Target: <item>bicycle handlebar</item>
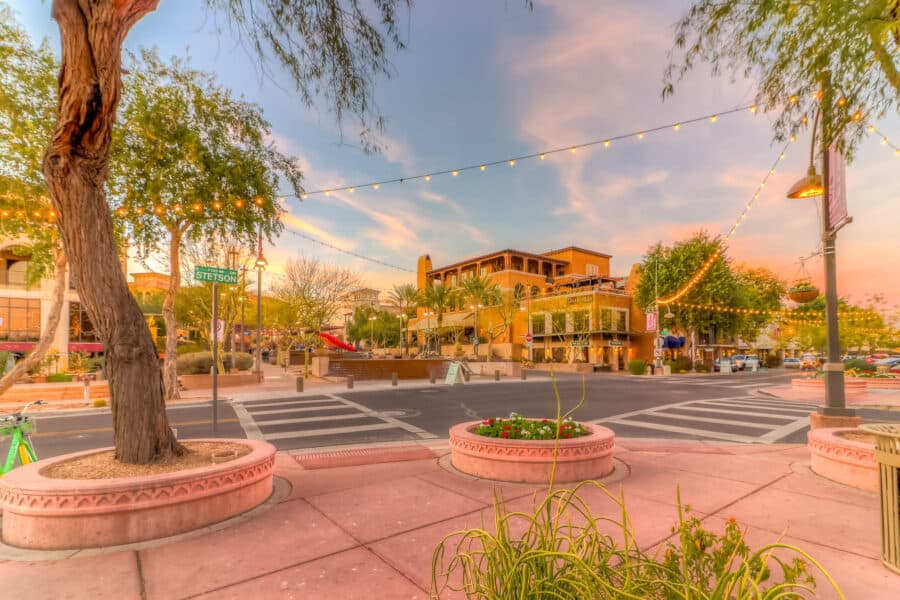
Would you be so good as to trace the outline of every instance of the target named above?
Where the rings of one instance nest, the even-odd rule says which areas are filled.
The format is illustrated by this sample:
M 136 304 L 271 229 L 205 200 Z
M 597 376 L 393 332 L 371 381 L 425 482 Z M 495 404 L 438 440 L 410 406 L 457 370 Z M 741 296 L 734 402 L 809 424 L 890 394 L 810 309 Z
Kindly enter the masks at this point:
M 34 405 L 43 405 L 48 404 L 48 402 L 43 400 L 36 400 L 25 405 L 20 414 L 24 416 L 29 407 L 33 406 Z

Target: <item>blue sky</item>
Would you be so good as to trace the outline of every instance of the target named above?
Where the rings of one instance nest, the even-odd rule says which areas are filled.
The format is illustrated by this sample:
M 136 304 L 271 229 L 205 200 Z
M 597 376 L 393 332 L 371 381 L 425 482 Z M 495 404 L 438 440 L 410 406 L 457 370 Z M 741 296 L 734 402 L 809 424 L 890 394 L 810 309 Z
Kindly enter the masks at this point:
M 464 0 L 416 3 L 401 27 L 408 49 L 391 54 L 394 76 L 377 81 L 376 99 L 389 124 L 381 141 L 388 147 L 381 155 L 365 155 L 356 146 L 356 123 L 348 119 L 341 132 L 328 110 L 304 108 L 286 77 L 276 71 L 273 81 L 261 78 L 255 63 L 199 0 L 163 0 L 156 12 L 141 20 L 127 40 L 127 47 L 157 46 L 164 56 L 190 53 L 194 66 L 217 73 L 223 83 L 263 107 L 280 149 L 299 158 L 309 191 L 442 170 L 601 139 L 733 108 L 752 102 L 753 83 L 710 77 L 704 65 L 691 74 L 664 104 L 659 97 L 674 22 L 690 3 L 686 0 L 537 2 L 534 12 L 526 11 L 519 0 Z M 291 234 L 295 230 L 351 251 L 414 271 L 417 256 L 430 253 L 436 266 L 505 247 L 539 252 L 573 244 L 613 254 L 613 274 L 625 275 L 650 244 L 675 242 L 702 228 L 716 234 L 727 232 L 780 152 L 772 142 L 769 116 L 743 113 L 612 144 L 505 166 L 370 189 L 288 200 L 287 230 L 267 253 L 274 270 L 290 255 L 307 255 L 357 270 L 376 289 L 414 280 L 414 275 L 358 259 Z M 875 292 L 900 300 L 900 280 L 883 276 L 896 264 L 900 190 L 895 173 L 900 159 L 874 137 L 865 142 L 848 174 L 848 204 L 854 220 L 838 237 L 838 292 L 857 300 Z M 783 192 L 805 171 L 810 141 L 802 138 L 792 146 L 733 239 L 727 252 L 734 262 L 769 267 L 790 281 L 797 273 L 797 258 L 817 249 L 819 225 L 813 202 L 785 201 Z M 32 35 L 59 43 L 48 2 L 13 0 L 12 6 Z M 900 141 L 900 116 L 876 123 L 895 143 Z M 823 284 L 821 259 L 806 264 L 816 283 Z

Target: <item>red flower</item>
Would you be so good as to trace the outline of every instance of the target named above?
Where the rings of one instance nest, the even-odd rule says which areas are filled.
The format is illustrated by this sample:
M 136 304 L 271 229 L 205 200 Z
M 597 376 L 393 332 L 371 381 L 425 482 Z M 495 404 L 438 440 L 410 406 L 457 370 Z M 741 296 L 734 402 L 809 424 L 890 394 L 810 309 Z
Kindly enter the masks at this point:
M 508 429 L 509 431 L 511 427 L 510 425 L 506 425 L 505 427 L 504 425 L 504 430 L 508 431 Z
M 543 419 L 542 422 L 544 424 L 548 423 L 548 420 L 547 419 Z
M 507 438 L 509 437 L 509 433 L 505 431 L 502 433 L 502 437 Z
M 568 434 L 568 433 L 564 436 L 567 438 L 571 438 L 571 434 Z

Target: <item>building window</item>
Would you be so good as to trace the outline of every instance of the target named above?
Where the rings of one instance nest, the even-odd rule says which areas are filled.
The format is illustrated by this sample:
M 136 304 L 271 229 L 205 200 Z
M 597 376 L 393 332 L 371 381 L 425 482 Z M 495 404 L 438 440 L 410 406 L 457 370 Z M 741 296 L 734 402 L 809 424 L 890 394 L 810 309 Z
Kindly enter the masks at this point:
M 28 299 L 0 298 L 0 339 L 10 341 L 34 341 L 40 338 L 41 326 L 40 300 Z
M 535 297 L 539 295 L 539 290 L 538 286 L 532 286 L 530 291 L 531 297 Z
M 531 329 L 532 333 L 539 334 L 546 334 L 546 319 L 544 314 L 535 314 L 531 316 Z
M 552 326 L 552 333 L 560 335 L 566 333 L 566 320 L 567 313 L 563 312 L 555 312 L 551 314 Z
M 599 269 L 598 265 L 587 263 L 586 266 L 586 275 L 590 277 L 595 277 L 599 275 Z
M 0 285 L 18 288 L 26 288 L 26 274 L 29 262 L 26 260 L 9 260 L 5 269 L 0 272 Z
M 487 274 L 487 268 L 486 266 L 482 266 L 480 270 L 480 273 L 481 277 L 485 277 Z
M 78 302 L 71 302 L 69 305 L 69 315 L 70 319 L 69 330 L 69 342 L 100 342 L 100 338 L 93 325 L 88 315 Z
M 451 287 L 455 287 L 457 283 L 457 278 L 455 273 L 451 275 L 451 281 L 450 285 Z
M 616 315 L 615 330 L 621 332 L 627 332 L 627 311 L 623 310 L 617 310 Z
M 590 331 L 590 325 L 589 310 L 580 310 L 572 312 L 573 318 L 573 331 L 577 333 L 581 333 Z

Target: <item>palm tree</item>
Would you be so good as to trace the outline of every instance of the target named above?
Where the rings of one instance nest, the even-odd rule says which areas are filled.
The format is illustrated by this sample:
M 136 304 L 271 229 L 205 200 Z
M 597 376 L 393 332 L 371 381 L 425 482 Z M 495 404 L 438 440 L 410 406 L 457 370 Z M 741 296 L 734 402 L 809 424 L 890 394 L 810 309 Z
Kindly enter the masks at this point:
M 408 319 L 412 316 L 410 311 L 420 304 L 421 296 L 417 287 L 413 284 L 405 284 L 401 285 L 394 285 L 389 297 L 389 302 L 400 310 L 402 324 L 405 324 L 405 330 L 402 341 L 403 346 L 402 353 L 408 357 L 408 346 L 407 342 L 408 332 Z
M 426 287 L 422 296 L 421 305 L 426 308 L 434 312 L 437 319 L 437 354 L 441 355 L 440 330 L 443 324 L 443 316 L 456 302 L 457 293 L 445 286 L 439 283 L 434 283 Z
M 479 335 L 478 332 L 478 310 L 483 306 L 488 305 L 486 292 L 491 288 L 491 284 L 479 276 L 476 275 L 463 281 L 460 287 L 460 294 L 464 302 L 468 303 L 475 312 L 473 350 L 477 360 L 478 354 Z

